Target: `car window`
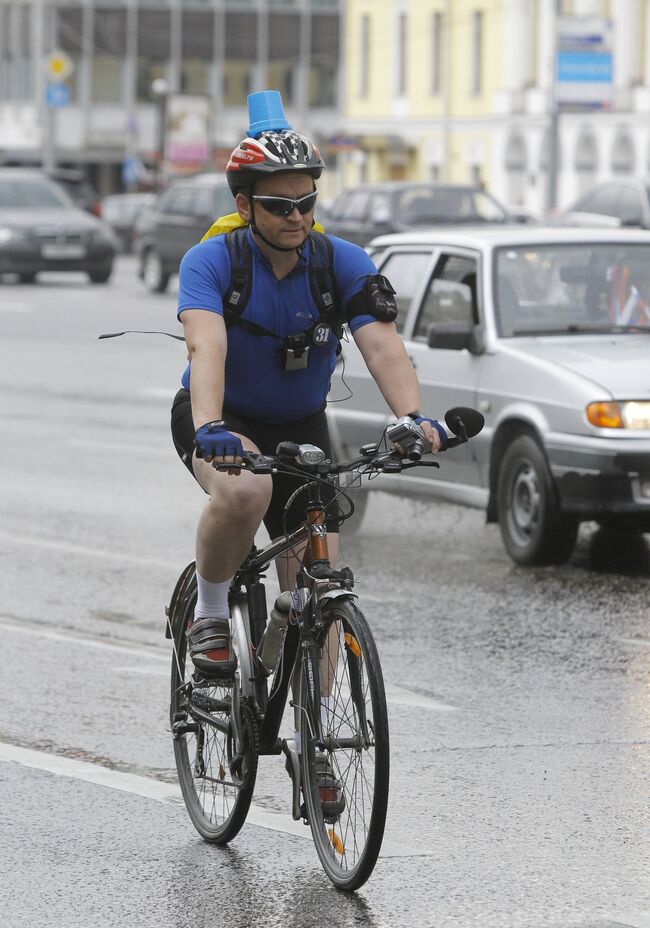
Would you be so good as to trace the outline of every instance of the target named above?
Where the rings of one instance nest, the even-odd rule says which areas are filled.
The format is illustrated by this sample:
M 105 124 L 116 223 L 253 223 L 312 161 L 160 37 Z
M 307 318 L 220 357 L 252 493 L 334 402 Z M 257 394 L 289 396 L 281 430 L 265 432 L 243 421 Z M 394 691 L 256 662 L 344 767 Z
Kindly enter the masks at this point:
M 341 218 L 345 204 L 347 203 L 348 193 L 346 192 L 337 197 L 328 210 L 328 217 L 335 219 Z
M 59 186 L 43 178 L 13 178 L 0 179 L 0 208 L 10 209 L 17 208 L 69 208 L 73 206 L 72 200 L 68 196 Z
M 195 191 L 193 187 L 178 185 L 174 187 L 173 194 L 165 204 L 164 212 L 174 215 L 192 215 L 193 208 L 192 204 L 195 199 Z
M 236 211 L 235 201 L 228 185 L 221 185 L 214 188 L 213 196 L 214 210 L 214 215 L 215 219 L 225 215 L 227 215 Z
M 396 299 L 398 310 L 396 325 L 399 332 L 403 330 L 406 318 L 413 298 L 416 292 L 420 287 L 422 279 L 431 260 L 431 253 L 427 251 L 414 251 L 410 252 L 391 252 L 379 268 L 380 273 L 388 278 L 396 292 Z
M 633 226 L 643 225 L 643 212 L 640 194 L 632 187 L 627 187 L 621 190 L 617 214 L 620 218 L 622 224 Z
M 388 223 L 391 218 L 391 212 L 390 195 L 383 191 L 372 193 L 370 200 L 369 209 L 369 214 L 372 222 L 376 224 Z
M 337 218 L 356 221 L 361 221 L 367 218 L 369 213 L 370 195 L 368 191 L 354 191 L 349 194 L 347 200 Z
M 586 329 L 607 334 L 612 326 L 631 325 L 650 328 L 650 246 L 619 243 L 552 245 L 510 247 L 498 249 L 495 263 L 495 291 L 494 298 L 498 330 L 501 336 L 521 336 L 581 331 Z
M 477 260 L 467 255 L 442 254 L 437 263 L 427 289 L 418 317 L 413 338 L 420 340 L 427 340 L 430 326 L 441 323 L 478 321 L 476 296 L 478 264 Z
M 600 187 L 585 195 L 574 207 L 574 211 L 581 212 L 587 212 L 613 216 L 619 216 L 618 199 L 621 189 L 609 184 Z
M 506 221 L 507 215 L 505 211 L 496 200 L 489 195 L 482 191 L 475 191 L 473 197 L 473 208 L 475 215 L 478 220 L 493 222 Z

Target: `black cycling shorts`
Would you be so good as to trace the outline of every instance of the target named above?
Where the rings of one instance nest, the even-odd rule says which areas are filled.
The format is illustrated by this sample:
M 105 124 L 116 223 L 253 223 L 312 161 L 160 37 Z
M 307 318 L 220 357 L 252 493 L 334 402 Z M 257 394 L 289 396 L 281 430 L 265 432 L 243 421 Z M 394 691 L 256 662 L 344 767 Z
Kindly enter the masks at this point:
M 270 425 L 224 410 L 222 416 L 228 430 L 247 437 L 265 454 L 274 454 L 280 441 L 292 441 L 298 443 L 311 443 L 322 449 L 328 458 L 332 456 L 330 439 L 325 412 L 320 411 L 305 418 L 291 423 Z M 181 459 L 193 476 L 192 460 L 195 430 L 192 417 L 190 393 L 182 388 L 175 396 L 171 411 L 171 428 L 174 445 Z M 271 539 L 284 535 L 283 521 L 285 506 L 292 494 L 303 482 L 299 476 L 273 474 L 272 498 L 263 521 Z M 335 499 L 335 488 L 321 484 L 321 497 L 326 507 L 326 523 L 328 532 L 338 532 L 339 507 Z M 304 522 L 304 508 L 307 490 L 293 501 L 286 516 L 286 529 L 292 532 Z

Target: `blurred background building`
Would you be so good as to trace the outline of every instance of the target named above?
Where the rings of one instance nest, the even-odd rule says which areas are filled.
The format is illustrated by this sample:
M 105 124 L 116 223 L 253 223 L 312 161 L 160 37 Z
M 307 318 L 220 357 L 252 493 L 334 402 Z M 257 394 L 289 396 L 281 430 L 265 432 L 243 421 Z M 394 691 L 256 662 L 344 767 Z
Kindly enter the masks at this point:
M 258 89 L 279 88 L 291 123 L 318 141 L 332 169 L 324 183 L 325 196 L 364 180 L 419 179 L 482 183 L 507 205 L 540 215 L 548 205 L 565 205 L 596 181 L 618 174 L 650 175 L 650 0 L 101 0 L 0 0 L 0 163 L 80 166 L 102 194 L 144 185 L 171 173 L 223 167 L 225 157 L 246 130 L 246 94 Z M 168 147 L 175 130 L 169 118 L 184 107 L 198 144 Z M 202 119 L 206 144 L 200 144 Z

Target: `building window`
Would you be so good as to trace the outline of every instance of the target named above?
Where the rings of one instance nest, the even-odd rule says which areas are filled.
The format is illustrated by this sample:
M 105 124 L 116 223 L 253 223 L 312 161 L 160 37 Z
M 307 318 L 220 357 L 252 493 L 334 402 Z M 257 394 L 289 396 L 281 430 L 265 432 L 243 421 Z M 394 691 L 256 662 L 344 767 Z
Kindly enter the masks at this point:
M 211 67 L 214 55 L 214 15 L 212 11 L 194 10 L 182 10 L 182 34 L 181 57 L 180 92 L 187 94 L 205 94 L 211 91 L 210 81 Z
M 106 103 L 121 103 L 123 96 L 123 66 L 127 29 L 125 9 L 95 9 L 94 14 L 93 37 L 93 46 L 94 52 L 92 60 L 91 97 L 93 102 Z
M 367 98 L 369 94 L 370 74 L 369 76 L 370 64 L 370 51 L 371 21 L 369 15 L 362 15 L 360 23 L 359 86 L 359 97 L 363 98 Z
M 167 64 L 170 58 L 171 51 L 170 42 L 170 33 L 171 27 L 169 10 L 160 9 L 154 10 L 137 9 L 137 100 L 144 102 L 153 102 L 157 99 L 153 93 L 152 86 L 154 80 L 165 77 Z
M 287 13 L 271 13 L 269 17 L 269 34 L 267 86 L 280 89 L 285 105 L 291 105 L 295 99 L 295 84 L 294 67 L 300 56 L 300 20 L 298 15 Z
M 400 13 L 398 16 L 398 24 L 397 37 L 398 41 L 397 52 L 397 96 L 405 96 L 407 87 L 407 62 L 408 58 L 407 41 L 407 29 L 408 23 L 406 13 Z
M 477 96 L 481 94 L 482 90 L 483 46 L 483 12 L 474 10 L 472 14 L 472 63 L 471 86 L 471 94 Z
M 434 96 L 440 94 L 442 83 L 442 43 L 443 15 L 439 12 L 435 12 L 432 16 L 431 47 L 431 92 Z
M 225 47 L 226 51 L 223 92 L 225 105 L 241 107 L 252 87 L 254 70 L 257 60 L 257 33 L 258 25 L 257 14 L 253 12 L 243 12 L 227 11 L 225 15 Z
M 46 9 L 55 19 L 54 36 L 54 47 L 59 48 L 71 58 L 75 69 L 65 82 L 70 92 L 70 102 L 79 102 L 79 80 L 83 40 L 83 17 L 88 14 L 87 8 L 65 6 Z
M 340 54 L 339 49 L 339 36 L 340 20 L 338 15 L 314 14 L 311 18 L 311 40 L 310 45 L 311 51 L 308 96 L 309 106 L 320 107 L 336 107 L 338 96 L 338 78 Z

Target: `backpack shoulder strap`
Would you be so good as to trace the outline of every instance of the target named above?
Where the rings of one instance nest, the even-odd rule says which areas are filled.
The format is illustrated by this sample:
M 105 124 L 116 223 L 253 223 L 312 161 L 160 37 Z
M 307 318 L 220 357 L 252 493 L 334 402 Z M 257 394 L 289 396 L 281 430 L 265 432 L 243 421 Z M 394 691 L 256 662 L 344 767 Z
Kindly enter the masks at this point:
M 248 227 L 234 228 L 226 234 L 226 243 L 230 257 L 231 269 L 231 275 L 227 292 L 223 301 L 224 307 L 224 317 L 227 328 L 236 323 L 241 316 L 249 299 L 252 283 L 252 255 L 247 235 Z
M 227 330 L 236 324 L 252 335 L 280 338 L 275 333 L 257 324 L 241 318 L 249 299 L 252 287 L 253 268 L 252 253 L 247 234 L 248 227 L 234 228 L 226 234 L 226 241 L 231 263 L 231 275 L 227 291 L 223 301 L 225 326 Z
M 325 234 L 311 229 L 309 233 L 310 263 L 310 284 L 313 298 L 319 310 L 322 319 L 330 325 L 338 338 L 342 336 L 344 320 L 340 310 L 340 301 L 334 272 L 333 247 L 330 238 Z

